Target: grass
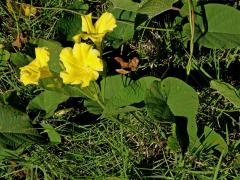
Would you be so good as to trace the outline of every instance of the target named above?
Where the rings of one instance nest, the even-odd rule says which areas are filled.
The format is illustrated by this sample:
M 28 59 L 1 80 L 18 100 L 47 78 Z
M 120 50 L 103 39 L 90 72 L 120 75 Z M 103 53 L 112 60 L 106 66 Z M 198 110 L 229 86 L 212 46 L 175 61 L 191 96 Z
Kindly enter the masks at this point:
M 195 50 L 194 62 L 203 67 L 204 71 L 193 71 L 190 77 L 186 77 L 184 68 L 187 63 L 189 54 L 181 44 L 181 38 L 176 31 L 165 31 L 157 30 L 163 26 L 159 21 L 162 16 L 154 18 L 152 22 L 156 29 L 142 29 L 137 35 L 140 41 L 132 41 L 121 48 L 131 54 L 129 49 L 138 55 L 141 60 L 139 71 L 134 75 L 138 77 L 152 75 L 163 78 L 173 76 L 186 80 L 199 92 L 200 104 L 197 120 L 199 125 L 203 124 L 210 125 L 214 130 L 222 135 L 229 145 L 229 153 L 225 156 L 214 151 L 202 151 L 196 154 L 186 153 L 183 157 L 179 149 L 175 151 L 171 150 L 167 141 L 171 133 L 171 124 L 154 121 L 147 116 L 145 110 L 124 115 L 117 120 L 104 119 L 100 120 L 96 116 L 89 114 L 83 106 L 82 98 L 71 99 L 59 106 L 58 112 L 63 111 L 63 116 L 56 115 L 47 119 L 40 113 L 27 112 L 34 117 L 34 123 L 45 122 L 50 123 L 61 136 L 62 143 L 56 145 L 52 144 L 34 144 L 27 146 L 25 151 L 19 155 L 0 162 L 0 177 L 4 179 L 93 179 L 216 179 L 233 179 L 240 175 L 239 130 L 240 130 L 239 111 L 235 110 L 232 105 L 209 88 L 208 79 L 203 75 L 205 71 L 215 79 L 222 79 L 235 86 L 239 86 L 239 61 L 235 61 L 239 56 L 239 49 L 231 50 L 209 50 L 201 48 Z M 26 31 L 28 39 L 36 38 L 55 39 L 59 38 L 55 30 L 56 24 L 63 14 L 63 9 L 74 1 L 72 0 L 38 0 L 32 4 L 43 8 L 38 8 L 38 13 L 36 17 L 12 17 L 0 7 L 0 16 L 2 20 L 0 38 L 0 42 L 10 51 L 16 52 L 21 51 L 27 51 L 26 45 L 19 49 L 11 45 L 19 32 Z M 34 97 L 40 91 L 35 86 L 24 87 L 18 80 L 18 71 L 10 62 L 8 66 L 0 67 L 0 92 L 16 92 L 13 96 L 12 105 L 24 111 L 28 101 Z M 90 1 L 90 9 L 94 10 L 97 6 L 100 11 L 104 11 L 110 2 L 100 1 Z M 174 23 L 164 24 L 169 29 L 174 28 Z M 59 7 L 54 9 L 50 9 L 46 7 Z M 21 100 L 22 104 L 14 104 Z M 122 52 L 119 48 L 116 52 Z M 161 15 L 166 18 L 171 17 Z

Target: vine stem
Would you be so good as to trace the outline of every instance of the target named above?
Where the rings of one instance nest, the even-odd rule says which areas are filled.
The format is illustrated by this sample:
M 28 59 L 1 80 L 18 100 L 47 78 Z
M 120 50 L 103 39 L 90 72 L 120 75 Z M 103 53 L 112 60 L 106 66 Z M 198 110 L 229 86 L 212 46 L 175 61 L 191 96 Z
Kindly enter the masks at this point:
M 187 69 L 187 75 L 189 75 L 191 70 L 192 62 L 193 53 L 194 49 L 194 44 L 195 28 L 195 18 L 194 7 L 193 2 L 192 0 L 188 0 L 189 10 L 189 20 L 191 33 L 190 46 L 190 54 L 188 62 L 186 69 Z

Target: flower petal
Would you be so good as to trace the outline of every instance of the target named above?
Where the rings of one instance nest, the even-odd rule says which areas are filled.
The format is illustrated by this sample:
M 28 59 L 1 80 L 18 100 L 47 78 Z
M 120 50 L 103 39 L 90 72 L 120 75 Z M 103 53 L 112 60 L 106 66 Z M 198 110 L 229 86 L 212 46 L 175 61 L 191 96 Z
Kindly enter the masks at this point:
M 40 73 L 38 65 L 38 62 L 36 61 L 32 61 L 31 63 L 26 66 L 20 68 L 20 81 L 23 82 L 24 85 L 33 84 L 38 84 L 38 83 L 40 77 Z
M 98 50 L 94 49 L 91 48 L 89 51 L 86 64 L 87 66 L 96 71 L 103 71 L 103 63 L 101 59 L 97 57 L 100 55 L 100 54 Z
M 48 67 L 48 62 L 50 58 L 50 54 L 48 50 L 47 49 L 47 48 L 42 47 L 40 48 L 35 48 L 36 59 L 34 60 L 37 60 L 39 62 L 39 66 L 42 67 Z
M 95 29 L 92 22 L 92 15 L 90 12 L 90 14 L 83 16 L 81 16 L 82 22 L 82 31 L 88 33 L 88 34 L 95 33 L 96 33 Z
M 68 48 L 63 48 L 61 52 L 60 53 L 60 59 L 62 62 L 67 72 L 68 71 L 72 69 L 72 67 L 73 67 L 77 65 L 75 61 L 76 61 L 74 56 L 73 55 L 72 48 L 66 47 Z
M 83 34 L 78 34 L 74 36 L 73 35 L 73 39 L 75 43 L 80 43 L 81 41 L 82 36 L 81 35 Z
M 106 12 L 102 14 L 100 18 L 99 18 L 95 24 L 96 33 L 101 34 L 103 34 L 103 36 L 108 32 L 114 31 L 113 30 L 117 25 L 116 26 L 116 21 L 115 17 L 110 13 Z

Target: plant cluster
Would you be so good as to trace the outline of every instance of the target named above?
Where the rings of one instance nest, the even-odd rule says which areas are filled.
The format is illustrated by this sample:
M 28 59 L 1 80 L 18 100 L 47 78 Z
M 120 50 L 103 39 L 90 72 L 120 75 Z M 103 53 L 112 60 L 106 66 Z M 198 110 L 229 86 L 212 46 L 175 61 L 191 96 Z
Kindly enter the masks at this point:
M 77 0 L 58 3 L 54 1 L 43 7 L 44 1 L 28 2 L 7 0 L 0 3 L 1 12 L 0 17 L 11 19 L 16 25 L 17 36 L 9 41 L 0 36 L 0 118 L 0 159 L 1 177 L 25 177 L 50 179 L 61 178 L 106 177 L 110 179 L 128 179 L 157 178 L 161 179 L 194 178 L 226 179 L 239 177 L 240 160 L 239 149 L 240 73 L 239 51 L 240 43 L 240 15 L 238 2 L 225 2 L 220 3 L 205 1 L 183 0 L 113 0 L 92 2 Z M 43 18 L 49 18 L 48 10 L 55 18 L 53 27 Z M 44 25 L 50 29 L 43 37 Z M 31 29 L 31 32 L 23 32 L 26 27 Z M 1 29 L 10 28 L 2 24 Z M 11 45 L 5 42 L 13 41 Z

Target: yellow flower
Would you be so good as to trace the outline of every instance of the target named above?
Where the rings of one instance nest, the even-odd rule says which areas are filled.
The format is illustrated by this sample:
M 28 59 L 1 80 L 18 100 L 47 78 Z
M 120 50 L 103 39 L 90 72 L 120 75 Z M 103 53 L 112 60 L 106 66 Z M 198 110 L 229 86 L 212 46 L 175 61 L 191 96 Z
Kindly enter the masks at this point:
M 20 13 L 26 16 L 32 16 L 36 15 L 37 11 L 36 7 L 33 6 L 29 4 L 24 3 L 20 3 L 20 5 L 16 2 L 12 0 L 6 0 L 6 3 L 8 11 L 12 14 L 16 14 L 20 12 L 18 11 L 22 12 Z
M 75 43 L 74 47 L 72 48 L 67 47 L 67 48 L 62 49 L 61 53 L 60 54 L 60 59 L 65 67 L 65 71 L 61 72 L 60 76 L 63 80 L 64 85 L 65 84 L 81 84 L 82 87 L 85 87 L 89 85 L 90 81 L 98 79 L 99 75 L 98 71 L 103 71 L 103 65 L 102 60 L 98 57 L 100 56 L 100 52 L 92 47 L 92 46 L 85 43 Z
M 21 3 L 21 7 L 23 11 L 25 16 L 29 16 L 34 15 L 32 16 L 36 15 L 37 11 L 37 9 L 33 6 L 29 4 L 23 3 Z
M 12 1 L 10 0 L 6 0 L 6 3 L 8 11 L 13 14 L 14 13 L 13 4 L 12 6 Z
M 75 42 L 81 42 L 81 38 L 85 40 L 89 38 L 90 39 L 92 40 L 97 47 L 99 49 L 100 49 L 103 38 L 107 32 L 111 32 L 117 26 L 116 24 L 116 20 L 114 16 L 110 13 L 106 12 L 101 15 L 101 16 L 96 22 L 93 26 L 92 18 L 92 14 L 91 13 L 87 15 L 81 17 L 82 19 L 82 32 L 85 32 L 74 36 L 73 38 Z
M 20 68 L 20 81 L 23 82 L 24 85 L 33 84 L 38 84 L 39 79 L 47 78 L 52 76 L 52 74 L 49 69 L 48 65 L 49 57 L 49 53 L 47 49 L 48 48 L 35 48 L 35 50 L 36 58 L 29 64 L 25 66 Z

